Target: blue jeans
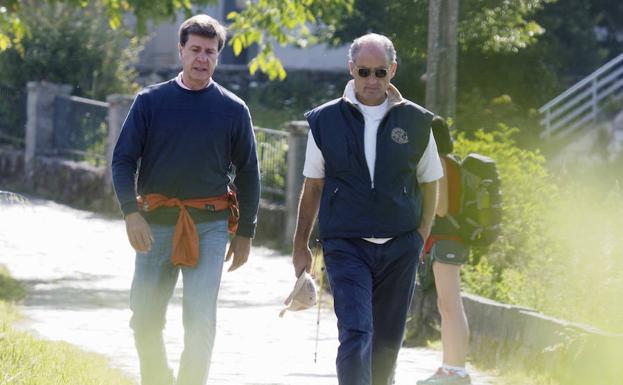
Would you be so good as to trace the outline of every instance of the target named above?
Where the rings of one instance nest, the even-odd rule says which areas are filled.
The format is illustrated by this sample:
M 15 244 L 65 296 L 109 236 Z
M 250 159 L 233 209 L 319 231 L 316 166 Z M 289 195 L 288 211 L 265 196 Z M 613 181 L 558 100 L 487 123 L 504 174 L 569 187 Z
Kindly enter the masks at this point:
M 162 333 L 164 327 L 168 303 L 174 291 L 180 270 L 183 277 L 183 301 L 184 349 L 181 357 L 177 385 L 204 385 L 207 380 L 216 327 L 216 306 L 226 245 L 228 240 L 227 223 L 226 219 L 210 222 L 196 224 L 200 242 L 199 263 L 193 268 L 174 266 L 171 261 L 172 240 L 175 226 L 150 225 L 155 240 L 150 251 L 146 253 L 137 253 L 130 302 L 132 314 L 130 325 L 134 332 L 135 343 L 140 361 L 141 381 L 142 385 L 170 385 L 175 381 L 168 363 Z
M 424 242 L 416 231 L 395 238 L 383 244 L 376 244 L 360 239 L 323 239 L 323 249 L 328 278 L 334 297 L 334 306 L 337 317 L 340 344 L 336 361 L 339 385 L 389 385 L 393 383 L 394 370 L 397 356 L 403 340 L 407 314 L 411 302 L 419 253 Z

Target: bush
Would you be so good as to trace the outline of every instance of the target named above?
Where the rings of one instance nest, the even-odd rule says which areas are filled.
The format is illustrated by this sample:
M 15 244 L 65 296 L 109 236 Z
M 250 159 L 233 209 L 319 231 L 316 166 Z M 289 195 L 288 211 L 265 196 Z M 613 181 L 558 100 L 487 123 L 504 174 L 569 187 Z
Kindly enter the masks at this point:
M 550 174 L 545 167 L 545 159 L 539 152 L 517 148 L 513 138 L 517 130 L 500 124 L 497 130 L 489 133 L 479 130 L 472 140 L 460 134 L 455 144 L 456 153 L 464 156 L 471 152 L 477 152 L 491 157 L 497 161 L 502 180 L 503 204 L 503 229 L 501 238 L 487 249 L 473 248 L 469 263 L 463 270 L 463 281 L 466 291 L 503 302 L 530 307 L 550 315 L 576 322 L 586 323 L 614 332 L 623 332 L 623 299 L 619 296 L 623 289 L 623 195 L 619 184 L 622 159 L 608 170 L 602 166 L 576 171 L 569 175 L 561 176 Z
M 548 225 L 548 235 L 554 247 L 553 253 L 546 258 L 533 262 L 525 272 L 531 279 L 531 286 L 543 294 L 537 306 L 551 314 L 566 319 L 590 324 L 611 332 L 623 333 L 623 300 L 620 294 L 623 290 L 623 194 L 619 185 L 620 171 L 610 174 L 606 172 L 599 166 L 583 171 L 577 171 L 572 174 L 559 178 L 560 191 L 560 199 L 555 202 L 544 219 Z M 619 171 L 622 163 L 618 162 Z
M 70 4 L 27 1 L 21 8 L 20 17 L 30 32 L 23 38 L 21 47 L 12 47 L 0 53 L 0 131 L 14 137 L 23 138 L 24 134 L 26 95 L 25 88 L 28 81 L 46 81 L 72 85 L 74 95 L 103 100 L 108 94 L 131 92 L 136 88 L 133 84 L 134 72 L 129 65 L 137 56 L 140 44 L 136 39 L 131 39 L 126 29 L 111 30 L 105 12 L 99 1 L 83 10 Z
M 455 143 L 455 150 L 459 155 L 464 156 L 471 152 L 484 154 L 496 160 L 502 180 L 503 202 L 503 213 L 502 234 L 499 240 L 487 249 L 473 248 L 470 265 L 465 270 L 465 280 L 470 291 L 493 299 L 509 302 L 508 293 L 499 285 L 505 270 L 519 266 L 537 256 L 548 252 L 548 240 L 545 235 L 545 225 L 542 220 L 542 215 L 548 206 L 548 201 L 555 198 L 556 190 L 550 182 L 545 166 L 545 159 L 536 151 L 521 149 L 514 144 L 513 135 L 518 131 L 501 124 L 497 130 L 492 132 L 476 131 L 474 139 L 469 139 L 464 135 L 459 135 Z
M 8 271 L 4 266 L 0 265 L 0 301 L 9 301 L 13 302 L 22 300 L 26 295 L 26 291 L 22 284 L 11 277 Z

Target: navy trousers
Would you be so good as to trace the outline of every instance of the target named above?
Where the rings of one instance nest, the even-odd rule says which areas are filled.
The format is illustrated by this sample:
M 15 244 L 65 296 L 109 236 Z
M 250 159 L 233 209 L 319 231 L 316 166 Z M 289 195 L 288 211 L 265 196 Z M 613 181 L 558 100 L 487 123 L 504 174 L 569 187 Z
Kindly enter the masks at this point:
M 336 362 L 339 385 L 392 385 L 396 359 L 403 340 L 406 320 L 413 293 L 418 258 L 423 242 L 420 235 L 415 231 L 392 239 L 384 244 L 376 244 L 360 239 L 324 239 L 322 243 L 327 273 L 334 298 L 334 306 L 338 321 L 339 338 L 340 342 Z

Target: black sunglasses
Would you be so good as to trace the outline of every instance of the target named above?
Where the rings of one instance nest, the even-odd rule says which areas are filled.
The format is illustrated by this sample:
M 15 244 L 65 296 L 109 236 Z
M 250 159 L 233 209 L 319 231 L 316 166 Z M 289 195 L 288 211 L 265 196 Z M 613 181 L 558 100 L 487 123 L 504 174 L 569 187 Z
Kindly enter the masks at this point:
M 369 68 L 363 67 L 357 67 L 357 73 L 359 77 L 366 78 L 371 75 L 372 72 L 376 78 L 384 78 L 386 77 L 388 73 L 388 69 L 386 68 L 377 68 L 373 70 Z

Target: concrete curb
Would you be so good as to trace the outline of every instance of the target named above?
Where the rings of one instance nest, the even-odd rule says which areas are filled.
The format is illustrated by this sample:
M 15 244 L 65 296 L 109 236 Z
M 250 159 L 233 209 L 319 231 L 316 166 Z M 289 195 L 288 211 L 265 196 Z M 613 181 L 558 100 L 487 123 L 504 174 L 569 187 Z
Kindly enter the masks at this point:
M 551 376 L 565 385 L 578 384 L 623 384 L 623 334 L 607 333 L 593 327 L 557 319 L 523 307 L 504 304 L 471 294 L 463 294 L 463 302 L 471 330 L 470 348 L 472 357 L 476 360 L 496 365 L 504 360 L 514 360 L 527 370 L 540 372 Z

